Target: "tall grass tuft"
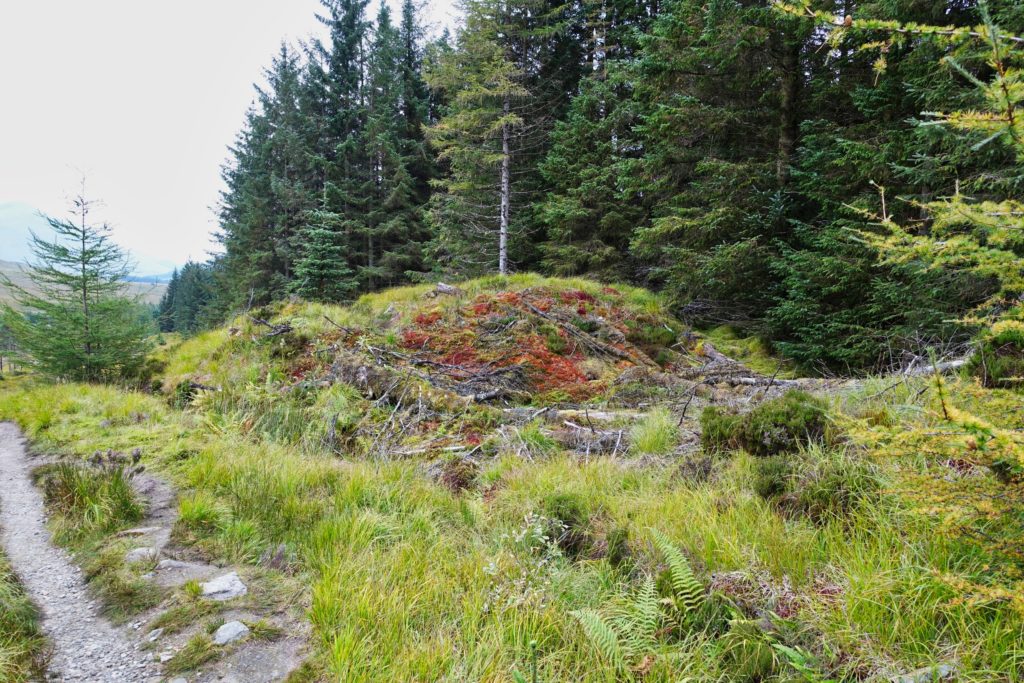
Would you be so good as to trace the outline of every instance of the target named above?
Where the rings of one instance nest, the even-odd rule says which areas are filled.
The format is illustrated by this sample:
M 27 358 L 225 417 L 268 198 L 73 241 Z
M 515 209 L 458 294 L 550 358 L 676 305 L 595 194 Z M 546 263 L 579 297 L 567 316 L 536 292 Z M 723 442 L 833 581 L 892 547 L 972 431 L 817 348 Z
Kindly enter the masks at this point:
M 9 683 L 20 683 L 31 680 L 41 680 L 46 669 L 45 640 L 39 627 L 37 610 L 25 594 L 6 558 L 0 552 L 0 680 Z
M 667 455 L 675 449 L 679 439 L 679 430 L 676 419 L 667 409 L 659 407 L 653 410 L 634 426 L 631 432 L 631 448 L 635 454 L 662 456 Z
M 143 518 L 144 509 L 131 485 L 132 473 L 128 467 L 121 465 L 97 468 L 77 463 L 64 462 L 40 468 L 35 475 L 42 486 L 45 503 L 63 518 L 57 534 L 68 539 L 79 538 L 91 533 L 113 531 L 135 523 Z

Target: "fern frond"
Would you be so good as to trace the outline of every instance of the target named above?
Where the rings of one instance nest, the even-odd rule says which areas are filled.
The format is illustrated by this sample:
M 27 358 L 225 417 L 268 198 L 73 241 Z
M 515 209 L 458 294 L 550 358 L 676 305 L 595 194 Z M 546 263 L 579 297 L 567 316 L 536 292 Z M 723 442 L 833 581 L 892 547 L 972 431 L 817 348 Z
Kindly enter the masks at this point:
M 580 609 L 571 613 L 580 625 L 584 633 L 599 652 L 618 672 L 627 669 L 627 662 L 626 653 L 615 629 L 602 615 L 592 609 Z
M 637 629 L 647 638 L 653 640 L 660 626 L 661 616 L 660 602 L 654 580 L 647 576 L 637 593 L 634 605 L 635 618 Z
M 687 615 L 691 615 L 703 605 L 705 598 L 704 587 L 696 577 L 686 557 L 669 539 L 656 529 L 651 529 L 653 539 L 656 547 L 663 556 L 669 568 L 671 583 L 682 612 Z

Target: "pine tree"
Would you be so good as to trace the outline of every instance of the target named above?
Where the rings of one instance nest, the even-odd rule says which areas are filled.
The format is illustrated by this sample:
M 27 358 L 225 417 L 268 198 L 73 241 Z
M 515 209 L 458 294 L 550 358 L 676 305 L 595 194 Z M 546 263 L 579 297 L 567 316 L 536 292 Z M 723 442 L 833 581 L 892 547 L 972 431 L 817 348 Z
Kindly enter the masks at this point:
M 341 232 L 338 227 L 345 222 L 339 215 L 322 208 L 307 215 L 305 227 L 302 232 L 302 248 L 291 290 L 306 299 L 316 301 L 337 302 L 348 298 L 357 288 L 357 282 L 344 257 Z
M 157 316 L 158 329 L 162 332 L 171 332 L 175 331 L 174 311 L 174 304 L 177 294 L 179 279 L 179 273 L 177 268 L 175 268 L 158 305 Z
M 701 323 L 717 322 L 748 323 L 757 319 L 770 303 L 774 284 L 769 269 L 775 241 L 787 237 L 788 169 L 794 147 L 793 130 L 800 113 L 795 107 L 807 54 L 813 54 L 812 22 L 775 15 L 768 0 L 746 3 L 677 0 L 661 13 L 644 40 L 636 76 L 648 114 L 637 128 L 643 148 L 642 161 L 625 165 L 626 195 L 642 200 L 652 208 L 652 220 L 634 233 L 631 253 L 646 266 L 648 282 L 663 286 L 688 318 Z
M 232 150 L 233 162 L 224 169 L 223 175 L 227 189 L 222 198 L 220 213 L 221 229 L 219 236 L 226 249 L 225 267 L 230 276 L 230 301 L 235 307 L 249 301 L 265 303 L 283 294 L 293 274 L 295 242 L 304 213 L 314 207 L 316 170 L 311 163 L 307 140 L 309 134 L 299 54 L 284 44 L 267 73 L 268 89 L 257 88 L 258 104 L 248 112 L 246 125 Z
M 468 0 L 464 3 L 465 25 L 459 32 L 452 51 L 435 51 L 441 58 L 429 61 L 427 75 L 429 86 L 446 102 L 441 117 L 427 131 L 448 174 L 437 185 L 430 217 L 437 233 L 436 248 L 441 268 L 469 274 L 497 269 L 500 274 L 508 273 L 513 262 L 528 266 L 534 257 L 536 225 L 530 205 L 540 194 L 541 183 L 537 164 L 546 152 L 553 117 L 565 109 L 580 74 L 580 58 L 565 46 L 573 42 L 565 36 L 565 6 L 534 0 L 510 4 L 489 0 Z
M 918 350 L 923 345 L 964 335 L 952 321 L 991 295 L 995 273 L 962 266 L 971 261 L 960 244 L 943 250 L 965 256 L 963 265 L 922 270 L 920 263 L 933 255 L 920 252 L 912 258 L 892 258 L 903 251 L 879 236 L 879 223 L 914 225 L 913 235 L 929 224 L 940 227 L 944 207 L 933 198 L 956 193 L 959 186 L 979 198 L 1006 196 L 1000 179 L 1015 163 L 1001 144 L 972 149 L 979 140 L 957 135 L 948 127 L 935 126 L 922 112 L 973 108 L 985 105 L 969 83 L 947 64 L 951 56 L 947 39 L 935 34 L 891 43 L 883 53 L 859 49 L 859 42 L 886 36 L 872 29 L 898 21 L 924 27 L 940 22 L 952 22 L 963 31 L 980 18 L 974 3 L 950 9 L 909 2 L 861 5 L 852 28 L 829 40 L 845 57 L 840 68 L 818 68 L 809 89 L 817 95 L 811 103 L 819 119 L 806 121 L 792 179 L 800 201 L 791 212 L 792 236 L 771 267 L 782 284 L 778 300 L 768 312 L 766 329 L 783 352 L 805 363 L 822 363 L 841 368 L 878 366 L 905 349 Z M 977 54 L 968 56 L 972 70 L 986 70 Z M 974 53 L 976 49 L 963 42 L 958 51 Z
M 21 350 L 40 371 L 55 377 L 87 381 L 110 380 L 133 376 L 141 366 L 149 347 L 146 339 L 153 326 L 139 303 L 125 296 L 125 279 L 128 274 L 128 263 L 122 251 L 111 241 L 107 225 L 93 225 L 88 221 L 92 202 L 84 197 L 84 190 L 73 201 L 73 220 L 45 217 L 54 232 L 52 242 L 32 233 L 30 245 L 36 261 L 27 269 L 32 288 L 19 286 L 5 276 L 0 281 L 12 294 L 17 307 L 5 304 L 2 309 L 3 322 Z
M 407 271 L 420 269 L 420 244 L 425 238 L 422 209 L 412 171 L 413 159 L 409 153 L 423 152 L 410 137 L 410 122 L 404 99 L 408 85 L 404 81 L 404 66 L 406 59 L 400 31 L 392 25 L 389 7 L 382 5 L 376 21 L 375 32 L 368 64 L 368 117 L 363 136 L 363 145 L 370 160 L 372 180 L 370 196 L 361 232 L 366 240 L 367 261 L 359 267 L 359 276 L 364 288 L 369 290 L 401 282 Z M 413 102 L 417 115 L 420 110 Z

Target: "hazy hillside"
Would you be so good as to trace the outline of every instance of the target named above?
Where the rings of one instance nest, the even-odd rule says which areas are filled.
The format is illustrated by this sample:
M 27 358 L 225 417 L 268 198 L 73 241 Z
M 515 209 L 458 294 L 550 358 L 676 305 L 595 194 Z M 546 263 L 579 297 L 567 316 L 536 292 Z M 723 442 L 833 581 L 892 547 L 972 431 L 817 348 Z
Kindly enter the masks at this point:
M 145 282 L 128 282 L 128 288 L 131 293 L 140 295 L 145 302 L 154 304 L 158 303 L 166 288 L 166 284 Z M 6 261 L 0 261 L 0 273 L 9 277 L 17 284 L 24 286 L 31 285 L 26 275 L 23 271 L 23 264 Z M 0 286 L 0 301 L 6 301 L 10 299 L 10 293 Z

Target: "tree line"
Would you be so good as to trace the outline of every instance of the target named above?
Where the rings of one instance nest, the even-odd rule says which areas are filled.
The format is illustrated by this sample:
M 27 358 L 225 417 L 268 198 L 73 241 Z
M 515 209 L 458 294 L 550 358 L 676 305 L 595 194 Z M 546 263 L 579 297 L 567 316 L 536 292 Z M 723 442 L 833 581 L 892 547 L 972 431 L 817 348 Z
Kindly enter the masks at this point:
M 327 38 L 279 49 L 229 155 L 220 212 L 221 256 L 179 270 L 160 308 L 161 328 L 191 333 L 236 311 L 288 296 L 339 302 L 392 284 L 527 270 L 637 283 L 663 291 L 680 316 L 697 325 L 727 324 L 763 337 L 804 366 L 841 369 L 872 368 L 904 349 L 957 338 L 965 315 L 1010 309 L 1019 293 L 1006 283 L 1022 252 L 1017 204 L 1022 178 L 1018 152 L 1021 44 L 997 37 L 1024 34 L 1024 8 L 1016 0 L 804 0 L 788 4 L 757 0 L 464 0 L 459 30 L 428 40 L 413 0 L 405 0 L 396 19 L 385 2 L 372 22 L 366 16 L 367 0 L 320 0 Z M 970 248 L 934 259 L 951 240 Z

